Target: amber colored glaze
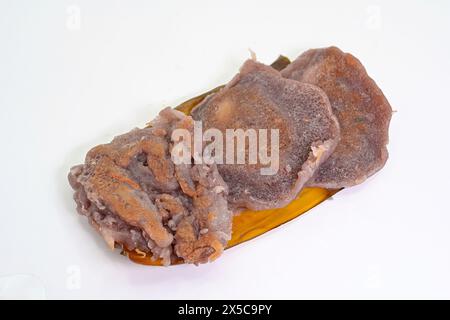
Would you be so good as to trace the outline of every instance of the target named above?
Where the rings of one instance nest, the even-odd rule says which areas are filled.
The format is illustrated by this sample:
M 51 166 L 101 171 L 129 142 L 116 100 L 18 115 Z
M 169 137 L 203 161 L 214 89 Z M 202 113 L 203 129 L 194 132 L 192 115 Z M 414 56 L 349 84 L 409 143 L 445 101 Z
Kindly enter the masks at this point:
M 297 198 L 288 205 L 282 208 L 276 209 L 257 211 L 246 210 L 237 215 L 233 218 L 232 237 L 227 246 L 227 249 L 259 236 L 299 216 L 332 196 L 340 190 L 331 190 L 319 188 L 304 188 Z M 153 260 L 149 255 L 125 249 L 121 252 L 134 262 L 145 265 L 160 266 L 162 265 L 160 260 Z M 177 106 L 176 109 L 188 114 L 199 103 L 207 96 L 220 90 L 224 86 L 220 86 L 203 94 L 193 98 Z M 284 56 L 280 56 L 272 65 L 276 70 L 282 70 L 290 61 Z M 183 264 L 182 259 L 172 261 L 172 264 Z

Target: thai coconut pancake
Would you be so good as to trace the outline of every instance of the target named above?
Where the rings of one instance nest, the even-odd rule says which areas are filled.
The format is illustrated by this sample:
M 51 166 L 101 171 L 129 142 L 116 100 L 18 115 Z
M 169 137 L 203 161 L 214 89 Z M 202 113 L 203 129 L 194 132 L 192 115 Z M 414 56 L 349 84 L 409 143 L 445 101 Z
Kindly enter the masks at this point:
M 341 139 L 333 153 L 320 167 L 314 177 L 307 185 L 328 188 L 349 187 L 361 183 L 383 167 L 388 157 L 388 152 L 386 146 L 388 142 L 388 132 L 392 111 L 391 106 L 376 83 L 370 78 L 360 61 L 350 54 L 346 53 L 335 47 L 308 50 L 280 72 L 284 77 L 318 86 L 325 92 L 329 99 L 334 113 L 339 121 L 341 132 Z
M 276 171 L 270 174 L 263 174 L 261 169 L 265 167 L 261 162 L 252 165 L 249 160 L 243 164 L 218 164 L 219 172 L 229 187 L 228 202 L 233 209 L 242 208 L 257 210 L 283 207 L 295 198 L 320 165 L 334 149 L 339 139 L 339 126 L 333 114 L 327 97 L 323 91 L 315 86 L 284 78 L 275 69 L 249 59 L 244 63 L 239 73 L 219 92 L 209 96 L 190 113 L 195 120 L 202 121 L 203 129 L 215 128 L 224 133 L 230 129 L 255 130 L 264 129 L 269 131 L 275 129 L 279 131 L 279 141 L 278 150 L 273 150 L 269 142 L 268 153 L 277 151 L 279 155 Z M 250 152 L 248 148 L 244 150 L 248 158 Z M 251 144 L 249 137 L 247 146 Z

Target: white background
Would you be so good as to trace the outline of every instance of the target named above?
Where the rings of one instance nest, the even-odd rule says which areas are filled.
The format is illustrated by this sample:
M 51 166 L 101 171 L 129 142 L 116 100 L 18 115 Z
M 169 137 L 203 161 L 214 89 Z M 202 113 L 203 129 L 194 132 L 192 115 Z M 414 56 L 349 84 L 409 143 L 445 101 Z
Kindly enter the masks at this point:
M 95 298 L 383 298 L 450 298 L 450 214 L 448 189 L 450 154 L 449 149 L 450 1 L 244 1 L 80 1 L 10 1 L 0 0 L 0 74 L 1 150 L 0 297 Z M 271 63 L 281 52 L 293 59 L 305 49 L 334 45 L 358 57 L 382 89 L 395 110 L 390 129 L 390 158 L 384 169 L 364 184 L 344 191 L 295 220 L 259 238 L 229 250 L 215 263 L 198 267 L 187 265 L 165 268 L 139 266 L 109 249 L 83 218 L 77 215 L 66 176 L 70 167 L 83 161 L 85 153 L 91 148 L 152 119 L 162 107 L 175 105 L 188 98 L 226 82 L 235 74 L 251 48 L 262 62 Z

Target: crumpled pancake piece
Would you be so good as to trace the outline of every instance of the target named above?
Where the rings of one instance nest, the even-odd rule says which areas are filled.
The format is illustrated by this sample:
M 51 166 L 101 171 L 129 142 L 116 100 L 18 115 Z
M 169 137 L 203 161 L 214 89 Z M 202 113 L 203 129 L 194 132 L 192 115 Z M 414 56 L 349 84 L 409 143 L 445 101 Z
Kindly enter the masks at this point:
M 79 213 L 88 217 L 90 222 L 102 235 L 110 246 L 121 245 L 128 249 L 149 253 L 156 259 L 161 258 L 166 265 L 180 258 L 187 263 L 203 263 L 214 260 L 220 255 L 231 236 L 231 225 L 232 213 L 228 210 L 226 198 L 228 187 L 219 174 L 215 165 L 173 164 L 170 153 L 173 143 L 170 135 L 174 129 L 183 128 L 192 132 L 193 128 L 192 118 L 166 107 L 148 128 L 138 129 L 117 137 L 110 143 L 98 146 L 89 151 L 84 164 L 72 168 L 69 175 L 69 180 L 74 190 Z

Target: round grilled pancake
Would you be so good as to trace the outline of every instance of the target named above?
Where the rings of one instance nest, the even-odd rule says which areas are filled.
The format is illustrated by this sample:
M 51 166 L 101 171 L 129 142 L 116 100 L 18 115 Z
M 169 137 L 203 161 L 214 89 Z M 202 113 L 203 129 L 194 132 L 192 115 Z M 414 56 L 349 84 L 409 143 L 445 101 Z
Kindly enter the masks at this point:
M 333 112 L 339 121 L 341 132 L 341 138 L 335 150 L 327 160 L 322 164 L 317 172 L 308 184 L 310 186 L 329 188 L 349 187 L 361 183 L 383 167 L 388 157 L 387 146 L 388 140 L 388 130 L 392 112 L 391 106 L 376 83 L 369 77 L 364 67 L 357 58 L 334 47 L 319 49 L 311 49 L 301 55 L 281 72 L 284 77 L 320 87 L 327 95 L 330 101 Z
M 246 162 L 242 164 L 230 163 L 218 164 L 219 172 L 229 187 L 228 201 L 233 208 L 246 208 L 258 210 L 282 207 L 294 199 L 319 166 L 335 148 L 339 138 L 339 126 L 333 114 L 327 97 L 323 91 L 315 86 L 283 78 L 279 72 L 270 67 L 249 59 L 242 67 L 239 74 L 219 92 L 209 96 L 192 111 L 193 119 L 202 121 L 203 130 L 213 128 L 221 131 L 226 137 L 226 131 L 240 129 L 244 131 L 266 129 L 268 137 L 274 129 L 279 131 L 279 157 L 275 160 L 276 172 L 267 175 L 261 173 L 261 168 L 266 167 L 259 161 L 255 164 L 250 164 L 248 144 L 246 146 Z M 269 155 L 273 151 L 271 145 L 272 140 L 267 138 Z

